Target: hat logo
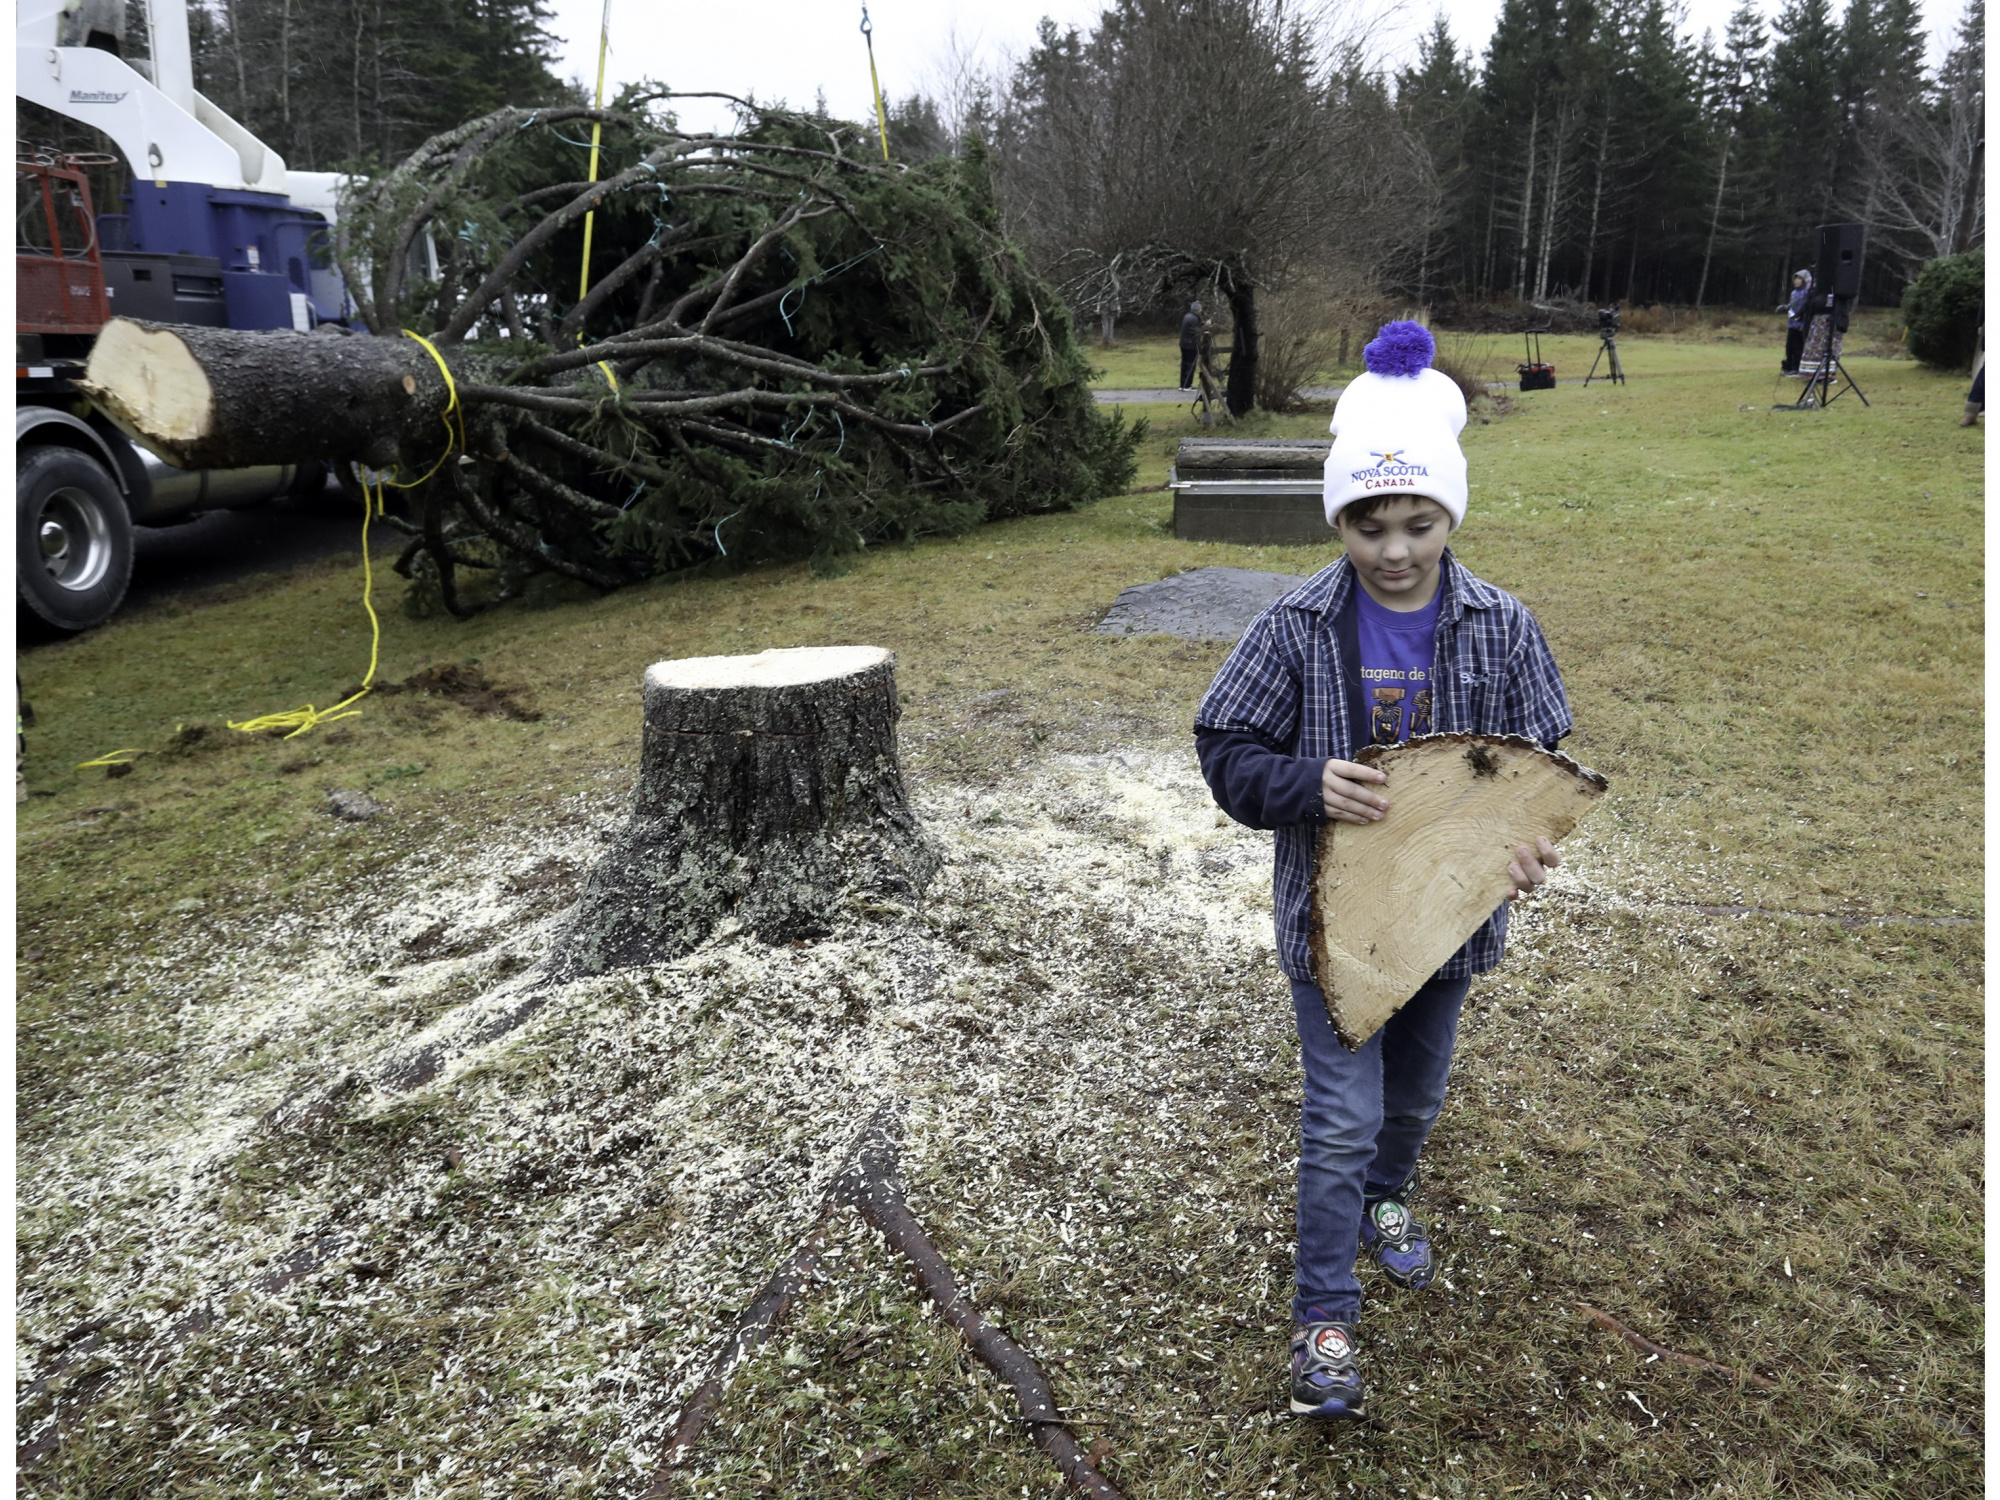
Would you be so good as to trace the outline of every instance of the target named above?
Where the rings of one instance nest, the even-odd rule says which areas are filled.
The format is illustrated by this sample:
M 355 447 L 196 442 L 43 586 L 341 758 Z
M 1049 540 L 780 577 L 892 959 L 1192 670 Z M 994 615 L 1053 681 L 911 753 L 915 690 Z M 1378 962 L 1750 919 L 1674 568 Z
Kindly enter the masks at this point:
M 1391 482 L 1429 477 L 1427 466 L 1407 460 L 1407 449 L 1385 451 L 1365 450 L 1376 462 L 1371 466 L 1351 471 L 1351 481 L 1365 482 L 1365 487 L 1371 489 L 1391 487 Z

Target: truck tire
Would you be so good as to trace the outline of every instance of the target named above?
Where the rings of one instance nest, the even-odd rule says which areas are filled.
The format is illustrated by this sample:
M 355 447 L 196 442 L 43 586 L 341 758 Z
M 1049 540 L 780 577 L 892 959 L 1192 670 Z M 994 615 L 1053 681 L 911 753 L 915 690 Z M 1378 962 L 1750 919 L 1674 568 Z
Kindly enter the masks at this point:
M 77 632 L 94 627 L 110 617 L 124 597 L 132 573 L 134 549 L 130 517 L 116 481 L 93 456 L 72 447 L 45 445 L 22 449 L 17 464 L 17 620 L 21 625 L 62 632 Z

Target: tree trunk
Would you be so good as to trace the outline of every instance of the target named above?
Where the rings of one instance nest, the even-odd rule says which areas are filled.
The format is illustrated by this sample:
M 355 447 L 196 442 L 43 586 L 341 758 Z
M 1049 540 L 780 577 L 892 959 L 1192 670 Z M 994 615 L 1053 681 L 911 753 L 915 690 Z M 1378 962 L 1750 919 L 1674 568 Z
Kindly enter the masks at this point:
M 220 468 L 300 462 L 313 459 L 358 460 L 378 469 L 399 463 L 416 474 L 445 450 L 448 391 L 436 364 L 414 339 L 245 331 L 114 319 L 100 332 L 79 385 L 119 426 L 169 462 L 184 468 Z
M 284 0 L 281 15 L 278 78 L 280 112 L 287 148 L 291 149 L 291 117 L 289 95 L 290 50 L 292 11 L 292 0 Z
M 234 65 L 236 88 L 235 110 L 239 119 L 248 117 L 247 84 L 247 75 L 243 52 L 242 18 L 238 7 L 233 1 L 225 6 L 225 20 L 229 30 L 231 51 Z
M 1528 260 L 1533 228 L 1533 200 L 1539 115 L 1539 100 L 1531 113 L 1531 128 L 1526 151 L 1526 169 L 1520 211 L 1520 228 L 1515 279 L 1517 300 L 1525 301 L 1527 297 Z
M 1552 164 L 1544 194 L 1543 228 L 1535 281 L 1535 301 L 1540 302 L 1547 294 L 1547 282 L 1557 224 L 1558 199 L 1562 189 L 1562 173 L 1568 126 L 1568 110 L 1566 104 L 1557 116 L 1552 153 Z
M 365 148 L 362 119 L 362 63 L 364 54 L 362 45 L 367 23 L 366 7 L 356 0 L 351 73 L 351 91 L 354 156 L 363 156 Z
M 1226 294 L 1231 310 L 1233 326 L 1233 349 L 1228 371 L 1225 404 L 1232 417 L 1242 417 L 1254 408 L 1257 370 L 1259 358 L 1259 336 L 1254 286 L 1246 276 L 1240 274 L 1231 278 Z
M 1983 162 L 1984 142 L 1982 129 L 1971 156 L 1971 168 L 1965 179 L 1962 203 L 1953 227 L 1947 253 L 1958 254 L 1970 249 L 1973 227 L 1983 187 Z
M 1610 121 L 1610 107 L 1607 99 L 1605 119 L 1601 132 L 1599 150 L 1597 154 L 1591 213 L 1583 275 L 1583 298 L 1588 303 L 1591 299 L 1591 289 L 1594 273 L 1595 250 L 1599 227 Z M 1607 270 L 1607 294 L 1609 291 L 1609 274 Z
M 801 648 L 658 663 L 644 681 L 642 761 L 630 821 L 598 864 L 556 944 L 548 970 L 558 980 L 673 959 L 693 948 L 730 916 L 763 941 L 778 942 L 824 934 L 838 905 L 858 895 L 906 903 L 919 897 L 940 864 L 906 801 L 894 737 L 899 711 L 891 652 L 871 647 Z
M 1113 347 L 1116 316 L 1115 311 L 1107 309 L 1101 312 L 1101 346 L 1107 349 Z
M 1711 225 L 1704 256 L 1703 264 L 1694 304 L 1698 312 L 1703 306 L 1714 246 L 1717 235 L 1721 210 L 1723 206 L 1727 167 L 1734 130 L 1726 136 L 1718 171 L 1718 184 L 1711 217 Z

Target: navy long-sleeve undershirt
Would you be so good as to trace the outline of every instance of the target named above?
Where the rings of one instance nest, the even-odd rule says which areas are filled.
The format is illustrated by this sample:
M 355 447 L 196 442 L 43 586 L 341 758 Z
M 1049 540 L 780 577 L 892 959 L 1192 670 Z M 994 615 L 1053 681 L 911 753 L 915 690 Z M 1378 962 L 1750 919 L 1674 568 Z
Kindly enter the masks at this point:
M 1321 790 L 1324 759 L 1301 758 L 1275 751 L 1250 732 L 1202 727 L 1196 729 L 1196 748 L 1203 775 L 1218 805 L 1236 822 L 1261 830 L 1325 821 Z

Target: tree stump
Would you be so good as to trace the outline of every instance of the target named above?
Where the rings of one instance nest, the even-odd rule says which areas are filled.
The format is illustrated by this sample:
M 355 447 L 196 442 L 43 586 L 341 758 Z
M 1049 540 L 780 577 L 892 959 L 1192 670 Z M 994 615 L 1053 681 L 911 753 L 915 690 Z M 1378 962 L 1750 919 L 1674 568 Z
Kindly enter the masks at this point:
M 894 738 L 899 709 L 891 652 L 873 646 L 791 649 L 661 662 L 648 669 L 644 682 L 642 763 L 629 822 L 594 870 L 556 945 L 548 970 L 558 980 L 673 959 L 691 950 L 727 917 L 769 943 L 825 934 L 836 906 L 859 895 L 906 903 L 919 897 L 940 863 L 907 804 Z

